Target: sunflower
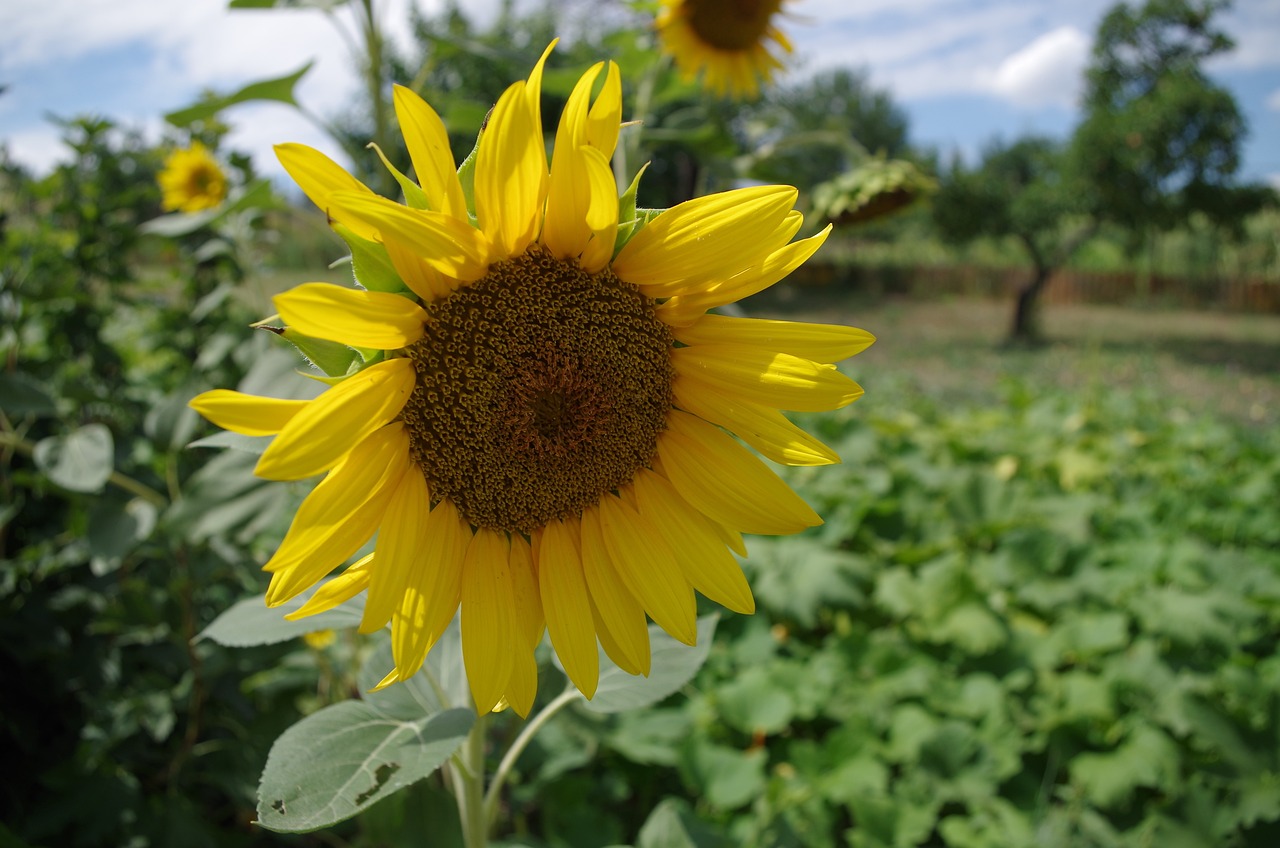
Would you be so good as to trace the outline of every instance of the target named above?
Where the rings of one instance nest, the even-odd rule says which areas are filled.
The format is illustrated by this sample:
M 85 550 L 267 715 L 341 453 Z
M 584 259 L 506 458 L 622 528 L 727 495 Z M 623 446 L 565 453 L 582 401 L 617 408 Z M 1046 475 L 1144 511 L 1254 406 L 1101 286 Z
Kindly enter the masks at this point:
M 790 53 L 794 48 L 775 22 L 787 0 L 663 0 L 655 24 L 665 52 L 671 55 L 687 80 L 702 73 L 705 84 L 719 96 L 753 97 L 758 94 L 760 81 L 769 82 L 774 72 L 784 67 L 777 52 Z
M 541 131 L 540 88 L 547 48 L 527 81 L 516 82 L 499 99 L 460 180 L 440 117 L 413 92 L 397 86 L 393 102 L 419 182 L 400 175 L 407 206 L 377 196 L 322 153 L 296 144 L 276 148 L 284 167 L 348 240 L 357 256 L 379 256 L 402 289 L 388 292 L 308 282 L 274 298 L 280 319 L 292 333 L 352 347 L 353 370 L 311 401 L 272 399 L 214 389 L 191 402 L 212 423 L 243 434 L 275 436 L 255 468 L 260 477 L 291 481 L 322 474 L 269 562 L 268 605 L 280 605 L 319 582 L 377 533 L 376 549 L 321 586 L 294 617 L 323 611 L 366 590 L 363 632 L 391 625 L 394 667 L 380 686 L 412 676 L 460 607 L 464 662 L 476 707 L 481 713 L 506 704 L 527 716 L 537 688 L 535 649 L 546 630 L 572 682 L 589 698 L 599 681 L 597 643 L 622 670 L 647 675 L 651 660 L 645 615 L 684 643 L 695 643 L 695 591 L 741 614 L 755 610 L 751 591 L 731 551 L 746 555 L 741 533 L 790 534 L 822 521 L 777 475 L 727 431 L 780 464 L 817 465 L 839 461 L 833 452 L 788 421 L 778 410 L 830 410 L 853 402 L 862 390 L 830 364 L 868 347 L 873 337 L 854 328 L 722 316 L 707 311 L 767 288 L 812 256 L 830 231 L 792 243 L 801 223 L 794 187 L 743 188 L 682 203 L 638 226 L 631 189 L 621 198 L 609 163 L 621 127 L 621 84 L 617 65 L 599 63 L 583 74 L 562 112 L 549 167 Z
M 227 180 L 218 163 L 203 144 L 195 142 L 188 148 L 174 151 L 167 156 L 164 166 L 157 179 L 162 191 L 162 208 L 167 211 L 195 212 L 215 207 L 225 199 L 227 192 Z

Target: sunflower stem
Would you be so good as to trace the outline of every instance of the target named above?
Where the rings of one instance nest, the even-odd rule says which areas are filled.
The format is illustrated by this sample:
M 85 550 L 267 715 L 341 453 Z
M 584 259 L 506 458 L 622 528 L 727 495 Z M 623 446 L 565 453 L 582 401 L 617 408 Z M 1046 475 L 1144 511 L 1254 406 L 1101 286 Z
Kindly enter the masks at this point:
M 457 795 L 465 848 L 487 848 L 489 823 L 485 815 L 484 792 L 486 715 L 479 715 L 469 733 L 462 750 L 463 768 L 454 768 L 454 790 Z
M 539 730 L 558 712 L 582 696 L 576 688 L 571 686 L 549 704 L 524 727 L 502 759 L 486 794 L 484 800 L 484 817 L 489 826 L 493 824 L 497 811 L 497 805 L 502 788 L 517 759 Z

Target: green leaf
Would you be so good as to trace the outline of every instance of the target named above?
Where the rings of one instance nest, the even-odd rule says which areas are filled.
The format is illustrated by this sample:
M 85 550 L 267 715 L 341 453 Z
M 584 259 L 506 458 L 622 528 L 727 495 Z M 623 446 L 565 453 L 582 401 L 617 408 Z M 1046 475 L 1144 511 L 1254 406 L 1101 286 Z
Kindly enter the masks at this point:
M 0 409 L 11 418 L 21 418 L 26 416 L 41 417 L 56 415 L 57 410 L 55 401 L 38 382 L 26 375 L 19 373 L 0 373 Z
M 335 9 L 347 4 L 350 0 L 230 0 L 229 9 L 317 9 L 327 11 Z
M 676 641 L 655 625 L 649 625 L 651 648 L 651 674 L 647 677 L 632 675 L 618 668 L 601 651 L 601 671 L 597 690 L 592 700 L 581 703 L 584 708 L 596 713 L 612 713 L 644 707 L 662 700 L 684 686 L 704 664 L 709 653 L 719 616 L 715 614 L 698 618 L 697 626 L 697 646 L 688 646 Z
M 1137 787 L 1149 787 L 1169 792 L 1174 790 L 1178 781 L 1180 760 L 1176 744 L 1165 734 L 1151 725 L 1139 725 L 1131 734 L 1127 740 L 1112 752 L 1101 754 L 1086 753 L 1078 755 L 1070 765 L 1071 777 L 1082 786 L 1087 797 L 1103 808 L 1117 808 L 1124 804 Z
M 194 431 L 201 419 L 197 413 L 189 407 L 189 401 L 198 393 L 188 385 L 164 398 L 151 409 L 144 420 L 144 431 L 159 448 L 167 452 L 179 449 L 189 442 Z
M 1000 620 L 981 603 L 967 602 L 953 608 L 929 633 L 934 641 L 956 644 L 963 651 L 974 656 L 982 656 L 1002 647 L 1007 640 L 1006 629 Z
M 351 251 L 351 262 L 355 281 L 368 290 L 392 293 L 405 291 L 406 287 L 391 262 L 384 246 L 357 235 L 348 228 L 340 224 L 334 223 L 333 228 L 346 243 Z
M 353 627 L 359 624 L 363 611 L 364 598 L 362 594 L 333 609 L 295 621 L 288 621 L 283 616 L 300 608 L 313 593 L 307 593 L 274 608 L 266 607 L 265 596 L 261 595 L 241 600 L 220 615 L 194 638 L 207 639 L 227 647 L 247 647 L 283 642 L 315 631 Z
M 680 744 L 692 731 L 692 720 L 686 711 L 673 709 L 657 709 L 623 712 L 616 717 L 614 726 L 606 741 L 607 745 L 632 762 L 652 765 L 673 766 L 677 763 Z
M 682 820 L 675 799 L 665 799 L 652 811 L 639 832 L 637 840 L 637 848 L 697 848 L 697 844 L 690 835 Z
M 341 343 L 313 338 L 302 334 L 290 327 L 279 329 L 272 329 L 275 333 L 288 341 L 313 365 L 330 377 L 342 377 L 348 375 L 359 364 L 363 361 L 358 351 Z
M 262 455 L 275 436 L 249 436 L 228 431 L 221 431 L 212 435 L 190 442 L 186 447 L 193 448 L 225 448 L 245 452 L 256 455 Z
M 864 602 L 864 596 L 856 584 L 855 576 L 863 569 L 862 561 L 856 556 L 842 551 L 832 550 L 811 539 L 752 540 L 755 552 L 746 564 L 756 572 L 753 588 L 758 602 L 776 615 L 793 620 L 807 628 L 816 626 L 820 611 L 834 607 L 860 608 Z
M 745 669 L 739 676 L 716 690 L 716 701 L 725 720 L 732 726 L 745 733 L 755 733 L 774 734 L 786 728 L 791 721 L 795 710 L 795 703 L 766 669 L 759 666 Z
M 89 514 L 86 534 L 90 549 L 90 566 L 94 574 L 101 575 L 117 569 L 124 557 L 151 534 L 157 522 L 158 511 L 155 505 L 141 498 L 135 498 L 124 502 L 105 498 L 97 500 Z
M 223 203 L 213 208 L 189 213 L 174 213 L 162 215 L 139 225 L 139 232 L 171 238 L 181 237 L 211 225 L 227 215 L 250 208 L 266 208 L 276 205 L 270 182 L 265 179 L 259 179 L 241 189 L 234 190 Z M 206 244 L 200 251 L 214 251 L 219 249 Z M 198 252 L 196 258 L 210 258 L 211 253 L 203 257 Z
M 638 834 L 636 848 L 727 848 L 735 843 L 727 839 L 706 823 L 696 817 L 688 802 L 681 798 L 664 798 L 652 811 Z
M 298 70 L 284 76 L 252 83 L 228 95 L 216 96 L 183 109 L 166 114 L 164 119 L 176 127 L 186 127 L 193 123 L 213 117 L 225 108 L 245 102 L 263 100 L 279 102 L 294 106 L 298 106 L 294 94 L 294 89 L 299 80 L 308 72 L 314 63 L 308 62 Z
M 480 145 L 480 139 L 484 131 L 483 127 L 477 135 L 476 144 L 458 168 L 458 175 L 470 217 L 474 220 L 476 216 L 475 193 L 475 178 L 476 162 Z
M 101 490 L 113 472 L 114 458 L 114 446 L 111 432 L 104 424 L 92 423 L 82 427 L 65 436 L 48 437 L 36 444 L 32 457 L 40 471 L 56 484 L 71 491 L 89 493 Z
M 744 751 L 708 742 L 702 739 L 695 739 L 685 750 L 681 761 L 682 770 L 693 785 L 698 788 L 708 803 L 725 810 L 741 807 L 763 792 L 766 784 L 764 769 L 767 759 L 767 750 L 760 748 Z
M 280 832 L 305 832 L 327 827 L 357 814 L 363 809 L 433 773 L 461 746 L 475 721 L 475 713 L 466 709 L 454 709 L 410 722 L 388 717 L 366 702 L 349 701 L 324 708 L 290 727 L 274 742 L 258 787 L 258 822 L 268 829 Z
M 375 692 L 370 692 L 395 666 L 389 637 L 382 638 L 358 672 L 357 684 L 366 702 L 387 715 L 408 720 L 454 708 L 471 708 L 473 702 L 465 673 L 459 625 L 457 616 L 429 652 L 422 668 L 409 679 Z
M 373 149 L 384 166 L 400 186 L 405 198 L 406 205 L 415 209 L 430 209 L 430 205 L 425 193 L 415 182 L 410 179 L 393 164 L 377 144 L 370 142 L 367 147 Z

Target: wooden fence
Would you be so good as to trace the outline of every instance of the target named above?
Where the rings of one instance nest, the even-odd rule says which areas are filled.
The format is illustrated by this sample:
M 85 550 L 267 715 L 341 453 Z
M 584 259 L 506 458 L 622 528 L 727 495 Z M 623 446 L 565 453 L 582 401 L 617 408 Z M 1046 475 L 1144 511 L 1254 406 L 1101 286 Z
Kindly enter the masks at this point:
M 1061 270 L 1053 275 L 1042 296 L 1044 303 L 1070 304 L 1079 303 L 1127 304 L 1144 303 L 1187 308 L 1207 308 L 1280 314 L 1280 282 L 1261 279 L 1198 279 L 1153 275 L 1144 279 L 1133 273 L 1101 273 Z M 947 294 L 972 297 L 1009 298 L 1029 280 L 1029 269 L 964 266 L 933 267 L 843 266 L 811 262 L 801 267 L 787 279 L 799 286 L 838 286 L 850 292 L 874 296 L 934 296 Z

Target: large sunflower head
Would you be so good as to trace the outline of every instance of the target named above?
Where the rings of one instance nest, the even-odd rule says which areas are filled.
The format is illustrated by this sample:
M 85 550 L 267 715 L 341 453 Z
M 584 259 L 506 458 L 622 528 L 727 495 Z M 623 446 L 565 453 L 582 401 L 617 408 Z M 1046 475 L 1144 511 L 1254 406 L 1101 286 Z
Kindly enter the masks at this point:
M 728 317 L 707 311 L 764 289 L 807 260 L 828 234 L 792 242 L 801 224 L 793 187 L 745 188 L 685 202 L 640 224 L 630 189 L 621 200 L 610 163 L 622 118 L 618 67 L 598 63 L 582 76 L 561 117 L 550 164 L 542 136 L 539 98 L 544 55 L 528 78 L 503 93 L 460 180 L 440 117 L 413 92 L 397 87 L 394 103 L 418 181 L 397 173 L 407 204 L 378 197 L 320 152 L 293 144 L 277 148 L 284 166 L 351 244 L 368 289 L 309 282 L 274 298 L 289 333 L 349 348 L 349 372 L 312 401 L 277 400 L 215 389 L 191 404 L 214 423 L 240 433 L 275 436 L 256 468 L 261 476 L 285 481 L 325 475 L 301 506 L 287 535 L 265 568 L 271 575 L 267 603 L 281 604 L 317 583 L 377 534 L 376 549 L 321 586 L 296 616 L 319 612 L 365 591 L 364 632 L 391 625 L 395 665 L 384 685 L 412 676 L 460 607 L 464 660 L 476 706 L 485 712 L 504 702 L 526 715 L 536 692 L 535 648 L 546 630 L 572 681 L 589 698 L 597 687 L 599 645 L 619 667 L 645 675 L 651 666 L 646 615 L 683 642 L 695 642 L 695 591 L 743 614 L 754 610 L 752 595 L 732 551 L 745 554 L 741 533 L 786 534 L 820 523 L 819 517 L 731 433 L 777 463 L 812 466 L 838 461 L 830 450 L 787 421 L 779 410 L 830 410 L 853 402 L 862 390 L 830 364 L 865 348 L 873 337 L 853 328 Z
M 175 150 L 167 156 L 163 168 L 157 177 L 162 193 L 162 208 L 167 211 L 194 212 L 215 207 L 224 200 L 227 194 L 227 180 L 217 161 L 203 144 L 195 142 L 188 148 Z
M 776 24 L 786 0 L 661 0 L 661 8 L 655 23 L 664 51 L 673 57 L 686 79 L 692 79 L 701 73 L 705 85 L 718 95 L 736 97 L 755 97 L 762 82 L 768 82 L 783 65 L 779 53 L 790 53 L 793 45 Z

